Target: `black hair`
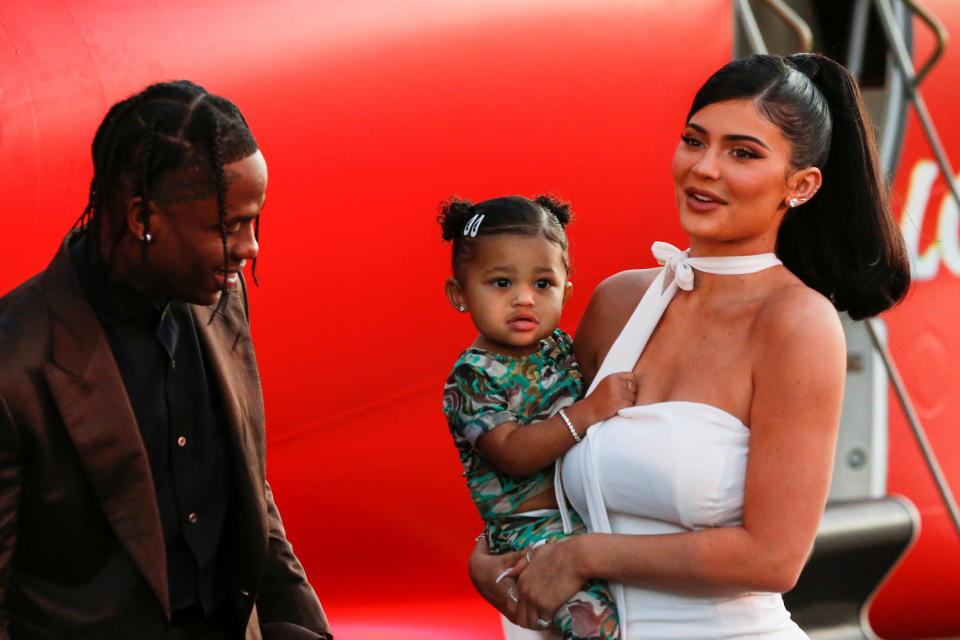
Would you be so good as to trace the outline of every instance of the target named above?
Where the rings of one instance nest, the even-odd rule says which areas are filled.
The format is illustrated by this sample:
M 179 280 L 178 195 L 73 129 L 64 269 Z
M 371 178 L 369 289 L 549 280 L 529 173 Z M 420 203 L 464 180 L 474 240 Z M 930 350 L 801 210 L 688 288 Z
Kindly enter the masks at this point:
M 910 267 L 904 241 L 890 209 L 887 189 L 883 184 L 872 133 L 856 83 L 843 66 L 819 54 L 797 54 L 786 58 L 773 55 L 756 55 L 732 61 L 711 76 L 695 96 L 686 121 L 706 105 L 733 99 L 752 99 L 760 113 L 778 128 L 791 145 L 791 164 L 794 169 L 817 167 L 822 173 L 822 185 L 818 193 L 805 204 L 788 210 L 779 229 L 776 246 L 777 257 L 804 283 L 828 297 L 838 309 L 858 320 L 882 312 L 902 300 L 910 284 Z
M 93 256 L 104 259 L 108 268 L 113 266 L 114 254 L 126 231 L 122 204 L 130 198 L 140 197 L 144 203 L 172 196 L 156 188 L 158 177 L 178 169 L 210 167 L 216 190 L 208 194 L 209 188 L 205 186 L 179 197 L 194 199 L 215 194 L 220 218 L 225 269 L 230 266 L 225 229 L 227 184 L 224 175 L 224 165 L 244 159 L 257 151 L 258 146 L 242 114 L 233 103 L 187 80 L 154 84 L 113 106 L 98 128 L 92 146 L 94 169 L 87 206 L 73 227 L 89 231 L 87 243 Z M 150 207 L 142 208 L 145 234 L 150 230 Z M 226 282 L 217 309 L 221 308 L 228 294 Z M 145 263 L 149 243 L 143 242 L 142 246 Z M 255 237 L 259 236 L 259 217 L 254 228 Z M 253 275 L 256 283 L 256 259 L 253 260 Z M 111 237 L 104 237 L 107 229 Z
M 452 266 L 454 277 L 460 280 L 462 276 L 462 267 L 471 260 L 472 248 L 480 237 L 501 234 L 515 234 L 532 236 L 540 234 L 549 241 L 558 245 L 562 251 L 565 270 L 570 271 L 568 250 L 569 246 L 565 228 L 572 216 L 570 205 L 549 195 L 539 195 L 533 200 L 520 196 L 508 196 L 491 199 L 474 204 L 469 200 L 452 197 L 440 203 L 437 221 L 441 226 L 443 239 L 452 241 Z

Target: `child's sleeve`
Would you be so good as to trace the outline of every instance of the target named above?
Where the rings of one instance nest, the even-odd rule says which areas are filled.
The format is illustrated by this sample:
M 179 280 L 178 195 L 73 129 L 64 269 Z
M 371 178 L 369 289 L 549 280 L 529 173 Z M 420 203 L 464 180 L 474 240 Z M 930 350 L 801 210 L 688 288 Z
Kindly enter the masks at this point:
M 509 409 L 508 397 L 504 388 L 493 380 L 487 372 L 468 363 L 461 363 L 451 374 L 446 386 L 444 396 L 444 411 L 447 415 L 451 428 L 456 428 L 473 446 L 479 437 L 501 424 L 517 420 L 515 413 Z

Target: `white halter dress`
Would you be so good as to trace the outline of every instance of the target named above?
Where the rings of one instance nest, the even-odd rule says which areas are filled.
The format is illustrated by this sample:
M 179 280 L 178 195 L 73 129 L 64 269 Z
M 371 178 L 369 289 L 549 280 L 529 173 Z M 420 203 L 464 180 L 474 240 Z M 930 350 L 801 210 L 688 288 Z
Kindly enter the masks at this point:
M 738 418 L 716 407 L 702 403 L 671 401 L 621 409 L 615 417 L 592 426 L 581 443 L 569 450 L 557 468 L 556 482 L 558 501 L 564 507 L 563 492 L 583 518 L 590 531 L 641 535 L 670 533 L 741 524 L 745 477 L 750 431 Z M 620 616 L 622 637 L 626 640 L 712 640 L 742 638 L 758 640 L 794 640 L 808 638 L 790 618 L 778 593 L 748 593 L 733 597 L 718 598 L 687 596 L 612 582 Z M 665 266 L 641 300 L 603 362 L 587 394 L 609 373 L 632 371 L 656 325 L 678 288 L 693 289 L 693 269 L 716 274 L 751 274 L 782 263 L 772 254 L 736 257 L 692 258 L 670 245 L 658 242 L 653 245 L 654 256 Z

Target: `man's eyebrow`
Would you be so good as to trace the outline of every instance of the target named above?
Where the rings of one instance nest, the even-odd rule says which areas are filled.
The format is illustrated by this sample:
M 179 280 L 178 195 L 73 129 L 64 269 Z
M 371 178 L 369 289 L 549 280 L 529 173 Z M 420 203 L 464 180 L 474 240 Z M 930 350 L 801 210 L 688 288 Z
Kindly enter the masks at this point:
M 768 150 L 771 149 L 761 140 L 753 136 L 742 134 L 730 134 L 725 136 L 721 139 L 729 141 L 749 141 L 757 144 Z M 708 135 L 708 131 L 703 127 L 692 122 L 688 122 L 687 127 L 691 128 L 704 135 Z

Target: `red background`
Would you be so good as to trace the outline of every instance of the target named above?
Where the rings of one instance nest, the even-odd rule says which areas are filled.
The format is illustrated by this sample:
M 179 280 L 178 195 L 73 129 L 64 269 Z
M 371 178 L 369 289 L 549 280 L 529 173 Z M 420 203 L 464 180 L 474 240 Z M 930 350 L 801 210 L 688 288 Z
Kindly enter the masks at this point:
M 270 185 L 261 225 L 260 288 L 252 290 L 252 324 L 263 382 L 268 425 L 268 476 L 295 547 L 333 623 L 338 639 L 498 637 L 497 615 L 474 594 L 466 574 L 466 558 L 480 524 L 460 476 L 460 466 L 440 411 L 440 392 L 450 364 L 474 334 L 467 319 L 451 310 L 442 293 L 450 256 L 434 220 L 438 201 L 453 193 L 476 200 L 500 195 L 550 192 L 571 201 L 578 216 L 571 228 L 574 292 L 562 325 L 572 332 L 594 285 L 605 276 L 628 267 L 653 266 L 648 249 L 654 238 L 684 244 L 675 220 L 669 162 L 693 92 L 732 52 L 732 10 L 727 0 L 687 0 L 679 12 L 653 0 L 467 1 L 341 1 L 223 2 L 88 0 L 38 0 L 0 5 L 0 199 L 3 205 L 1 292 L 43 268 L 84 206 L 92 170 L 88 145 L 109 105 L 153 81 L 186 77 L 236 101 L 251 124 L 269 165 Z M 909 495 L 924 512 L 922 541 L 877 599 L 872 621 L 892 637 L 960 632 L 945 603 L 958 602 L 958 544 L 926 478 L 896 407 L 891 405 L 891 490 Z M 918 284 L 905 306 L 889 316 L 891 343 L 911 386 L 937 388 L 935 415 L 920 405 L 953 483 L 960 484 L 960 442 L 950 423 L 960 412 L 956 374 L 945 364 L 960 348 L 943 307 L 956 308 L 958 280 L 942 272 L 936 281 Z M 932 110 L 946 109 L 958 59 L 954 54 L 927 81 Z M 925 153 L 912 123 L 904 169 Z M 947 144 L 960 149 L 960 132 L 942 117 Z M 941 362 L 931 369 L 929 349 L 939 350 Z M 950 0 L 930 3 L 943 16 Z M 938 588 L 919 590 L 935 574 Z

